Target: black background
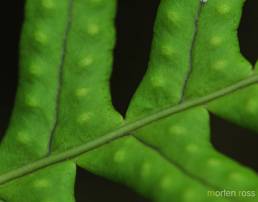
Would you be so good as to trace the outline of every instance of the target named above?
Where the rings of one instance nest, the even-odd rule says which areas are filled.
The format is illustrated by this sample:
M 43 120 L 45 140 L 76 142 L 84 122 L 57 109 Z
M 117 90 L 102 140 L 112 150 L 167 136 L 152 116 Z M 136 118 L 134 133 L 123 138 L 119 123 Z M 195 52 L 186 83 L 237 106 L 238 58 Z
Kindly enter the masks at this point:
M 116 21 L 117 31 L 117 42 L 114 54 L 114 69 L 111 80 L 111 87 L 113 103 L 117 110 L 124 114 L 129 103 L 130 99 L 142 78 L 146 70 L 152 38 L 153 23 L 159 1 L 157 0 L 118 0 L 118 12 Z M 1 1 L 1 6 L 0 19 L 1 23 L 0 42 L 1 47 L 0 90 L 1 95 L 0 100 L 0 139 L 7 127 L 14 101 L 18 77 L 18 50 L 19 40 L 23 18 L 23 14 L 24 0 Z M 212 143 L 218 150 L 243 164 L 252 168 L 258 172 L 258 136 L 247 130 L 236 126 L 212 115 L 211 121 L 212 133 Z M 76 187 L 76 197 L 78 202 L 102 202 L 102 200 L 116 202 L 141 202 L 146 201 L 145 199 L 123 186 L 111 182 L 82 170 L 78 168 Z M 239 39 L 242 53 L 250 62 L 254 64 L 258 56 L 258 0 L 247 0 L 244 11 L 239 30 Z

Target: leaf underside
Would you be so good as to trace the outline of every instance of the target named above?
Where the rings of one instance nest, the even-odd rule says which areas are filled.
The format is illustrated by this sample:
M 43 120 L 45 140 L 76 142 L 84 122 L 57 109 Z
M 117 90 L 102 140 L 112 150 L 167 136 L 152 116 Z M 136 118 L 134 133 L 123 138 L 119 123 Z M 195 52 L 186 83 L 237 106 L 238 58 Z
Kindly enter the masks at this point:
M 258 132 L 258 83 L 257 69 L 251 66 L 240 53 L 236 30 L 238 26 L 244 0 L 210 0 L 206 2 L 195 0 L 161 0 L 154 29 L 154 36 L 148 70 L 131 102 L 125 118 L 115 111 L 112 105 L 109 87 L 109 80 L 112 69 L 112 51 L 115 41 L 114 20 L 117 2 L 100 0 L 26 0 L 26 19 L 24 25 L 21 44 L 21 62 L 19 88 L 11 123 L 0 146 L 0 201 L 11 202 L 71 202 L 75 200 L 73 191 L 76 169 L 76 165 L 114 181 L 125 184 L 151 200 L 160 202 L 248 201 L 258 201 L 255 197 L 237 196 L 233 198 L 208 197 L 207 192 L 213 190 L 258 191 L 258 178 L 255 172 L 241 165 L 216 151 L 210 142 L 209 111 L 231 122 Z

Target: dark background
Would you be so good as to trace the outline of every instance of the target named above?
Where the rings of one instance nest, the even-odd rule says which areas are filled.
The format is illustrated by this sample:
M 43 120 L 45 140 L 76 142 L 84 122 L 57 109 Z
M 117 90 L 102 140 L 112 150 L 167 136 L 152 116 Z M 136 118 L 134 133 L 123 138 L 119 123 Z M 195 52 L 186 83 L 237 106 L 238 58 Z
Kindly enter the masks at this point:
M 114 69 L 111 81 L 111 85 L 113 104 L 124 115 L 130 99 L 146 71 L 151 43 L 153 24 L 159 0 L 118 0 L 118 12 L 116 21 L 117 29 L 117 42 L 114 54 Z M 0 100 L 0 139 L 7 127 L 14 101 L 17 85 L 18 73 L 18 50 L 19 40 L 23 18 L 24 0 L 1 1 L 1 6 L 0 19 L 1 23 L 0 42 L 1 47 L 0 90 L 1 95 Z M 258 171 L 258 135 L 220 119 L 212 115 L 211 121 L 212 133 L 212 142 L 215 147 L 224 154 L 257 171 Z M 102 200 L 116 202 L 143 202 L 147 200 L 123 186 L 108 181 L 78 168 L 76 187 L 76 197 L 78 202 L 102 202 Z M 247 0 L 244 11 L 239 30 L 239 37 L 241 50 L 244 55 L 253 65 L 258 57 L 258 0 Z

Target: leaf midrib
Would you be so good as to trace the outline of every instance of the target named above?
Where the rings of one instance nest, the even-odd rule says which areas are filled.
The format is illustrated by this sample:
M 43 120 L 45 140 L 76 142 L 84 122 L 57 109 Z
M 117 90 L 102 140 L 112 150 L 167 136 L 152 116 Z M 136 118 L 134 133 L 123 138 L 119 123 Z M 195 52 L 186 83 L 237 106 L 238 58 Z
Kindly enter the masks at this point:
M 183 111 L 196 107 L 203 105 L 227 95 L 231 94 L 242 89 L 258 83 L 258 73 L 251 76 L 234 84 L 222 89 L 208 95 L 187 101 L 180 103 L 181 104 L 166 107 L 150 114 L 139 118 L 133 121 L 126 123 L 120 127 L 102 136 L 97 139 L 67 150 L 56 154 L 53 154 L 19 168 L 15 169 L 0 176 L 0 186 L 11 181 L 29 174 L 52 165 L 65 161 L 70 160 L 92 150 L 100 147 L 118 139 L 131 134 L 129 133 L 150 124 L 153 122 Z
M 184 101 L 186 92 L 191 75 L 193 71 L 193 65 L 194 51 L 196 43 L 197 37 L 199 30 L 199 22 L 203 7 L 205 3 L 202 1 L 200 1 L 198 5 L 197 12 L 194 21 L 194 29 L 192 37 L 192 39 L 189 51 L 189 61 L 187 73 L 186 73 L 183 85 L 182 84 L 181 96 L 180 94 L 179 104 L 183 102 Z
M 170 164 L 171 164 L 177 168 L 180 171 L 187 176 L 196 181 L 200 184 L 206 187 L 208 187 L 214 190 L 219 190 L 219 188 L 209 183 L 203 179 L 191 173 L 186 169 L 175 161 L 173 159 L 169 158 L 165 155 L 164 155 L 160 149 L 150 144 L 145 142 L 145 141 L 133 134 L 131 135 L 140 143 L 147 148 L 151 149 L 153 151 L 156 153 L 162 158 Z
M 65 62 L 67 51 L 68 36 L 69 34 L 72 22 L 72 15 L 74 0 L 68 0 L 67 17 L 66 25 L 65 27 L 63 39 L 63 43 L 61 53 L 60 65 L 58 67 L 58 83 L 56 92 L 55 111 L 54 120 L 52 128 L 50 132 L 48 146 L 48 151 L 47 156 L 51 155 L 53 139 L 54 139 L 54 135 L 55 135 L 58 124 L 60 107 L 61 103 L 61 94 L 63 83 L 63 78 Z

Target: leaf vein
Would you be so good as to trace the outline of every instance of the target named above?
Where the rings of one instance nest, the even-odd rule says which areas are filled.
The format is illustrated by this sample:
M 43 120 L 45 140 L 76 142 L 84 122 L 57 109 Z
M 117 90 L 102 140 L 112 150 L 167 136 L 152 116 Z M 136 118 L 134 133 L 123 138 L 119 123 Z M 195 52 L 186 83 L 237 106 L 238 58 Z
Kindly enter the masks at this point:
M 218 187 L 215 186 L 210 184 L 201 178 L 194 175 L 189 172 L 182 166 L 175 161 L 169 158 L 165 155 L 164 155 L 160 149 L 148 143 L 147 143 L 143 140 L 135 135 L 132 135 L 135 139 L 143 145 L 156 153 L 163 159 L 175 167 L 187 176 L 191 178 L 201 184 L 205 186 L 205 187 L 209 187 L 214 190 L 218 190 Z
M 195 17 L 194 26 L 194 30 L 192 38 L 192 40 L 189 52 L 189 63 L 188 70 L 185 76 L 184 82 L 182 87 L 181 94 L 180 98 L 179 103 L 182 103 L 184 100 L 185 99 L 185 95 L 189 81 L 190 78 L 192 73 L 193 69 L 194 50 L 196 42 L 199 29 L 199 22 L 201 14 L 204 4 L 204 2 L 202 1 L 200 1 L 198 7 L 197 13 Z
M 63 83 L 63 77 L 65 61 L 67 50 L 67 45 L 68 37 L 72 22 L 72 15 L 74 0 L 67 0 L 69 1 L 68 6 L 68 13 L 66 26 L 64 34 L 63 45 L 63 47 L 61 53 L 61 59 L 60 64 L 58 68 L 58 83 L 56 96 L 55 113 L 54 123 L 52 128 L 50 134 L 48 145 L 48 151 L 47 155 L 48 157 L 51 153 L 51 150 L 54 137 L 58 124 L 60 107 L 61 99 L 61 94 Z
M 15 169 L 1 175 L 0 176 L 0 185 L 2 185 L 18 178 L 22 177 L 26 175 L 47 167 L 51 165 L 65 161 L 70 160 L 83 154 L 94 149 L 98 148 L 111 142 L 117 140 L 122 137 L 130 135 L 129 133 L 143 127 L 156 121 L 189 109 L 203 105 L 222 97 L 226 95 L 230 94 L 239 90 L 258 83 L 258 74 L 253 74 L 255 75 L 249 77 L 234 84 L 225 88 L 203 97 L 197 98 L 193 100 L 186 101 L 182 103 L 177 105 L 169 106 L 165 108 L 143 117 L 141 117 L 134 121 L 126 123 L 119 128 L 112 131 L 96 139 L 78 146 L 56 154 L 52 154 L 22 167 Z

